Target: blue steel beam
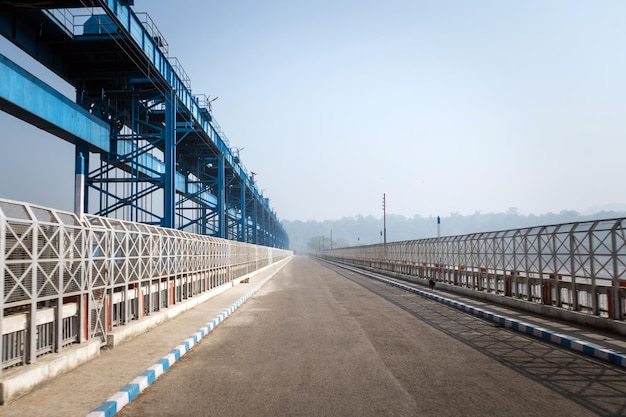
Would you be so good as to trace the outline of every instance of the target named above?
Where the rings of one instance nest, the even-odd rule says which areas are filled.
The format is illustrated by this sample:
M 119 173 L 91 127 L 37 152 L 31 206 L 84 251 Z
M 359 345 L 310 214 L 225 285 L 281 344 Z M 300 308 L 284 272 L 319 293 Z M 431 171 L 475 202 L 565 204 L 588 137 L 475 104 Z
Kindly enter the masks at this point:
M 0 106 L 1 110 L 74 144 L 82 142 L 87 143 L 91 150 L 108 152 L 110 148 L 110 128 L 108 124 L 91 114 L 75 103 L 4 56 L 0 54 Z

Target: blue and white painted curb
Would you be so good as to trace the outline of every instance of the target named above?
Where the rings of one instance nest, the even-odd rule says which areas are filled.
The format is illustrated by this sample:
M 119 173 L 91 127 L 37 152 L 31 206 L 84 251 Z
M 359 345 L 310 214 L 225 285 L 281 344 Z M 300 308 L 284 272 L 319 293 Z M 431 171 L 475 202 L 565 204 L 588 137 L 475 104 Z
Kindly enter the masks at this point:
M 490 320 L 503 326 L 544 340 L 584 354 L 599 359 L 610 362 L 622 367 L 626 367 L 626 355 L 609 350 L 584 341 L 530 324 L 457 301 L 388 279 L 356 269 L 355 269 L 338 264 L 334 264 L 368 276 L 372 278 L 407 291 L 420 295 L 482 318 Z
M 87 415 L 87 417 L 109 417 L 114 415 L 135 398 L 173 365 L 177 361 L 203 338 L 222 322 L 258 290 L 277 274 L 286 264 L 286 262 L 278 269 L 221 313 L 191 336 L 182 342 L 166 355 L 151 366 Z

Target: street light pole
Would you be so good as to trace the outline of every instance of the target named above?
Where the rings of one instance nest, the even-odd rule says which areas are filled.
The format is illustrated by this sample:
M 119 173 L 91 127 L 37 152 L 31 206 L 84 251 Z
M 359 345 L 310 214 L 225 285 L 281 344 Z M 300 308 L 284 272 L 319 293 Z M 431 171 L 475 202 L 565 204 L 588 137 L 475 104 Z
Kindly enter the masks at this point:
M 384 223 L 383 236 L 383 242 L 385 246 L 387 242 L 386 219 L 386 195 L 384 192 L 383 197 L 383 201 L 382 205 L 383 209 L 383 219 Z
M 441 233 L 440 229 L 441 221 L 440 216 L 438 216 L 437 219 L 437 248 L 439 255 L 439 264 L 443 263 L 442 262 L 442 250 L 440 241 Z

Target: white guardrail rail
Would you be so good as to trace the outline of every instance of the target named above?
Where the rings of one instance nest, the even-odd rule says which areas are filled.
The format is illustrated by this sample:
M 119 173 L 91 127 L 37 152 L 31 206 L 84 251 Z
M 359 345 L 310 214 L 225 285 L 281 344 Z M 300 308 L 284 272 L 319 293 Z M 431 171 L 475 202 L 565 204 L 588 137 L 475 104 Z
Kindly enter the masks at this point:
M 80 219 L 75 214 L 29 204 L 0 199 L 0 270 L 4 278 L 0 291 L 0 320 L 2 369 L 33 363 L 39 355 L 61 351 L 64 346 L 98 338 L 103 346 L 107 343 L 107 335 L 113 329 L 222 285 L 231 285 L 232 281 L 291 256 L 291 251 L 226 240 L 142 224 L 88 215 Z
M 626 304 L 626 218 L 611 219 L 543 226 L 502 231 L 416 240 L 328 250 L 317 253 L 319 257 L 411 280 L 417 278 L 428 280 L 432 279 L 449 287 L 496 295 L 571 311 L 609 320 L 625 321 Z

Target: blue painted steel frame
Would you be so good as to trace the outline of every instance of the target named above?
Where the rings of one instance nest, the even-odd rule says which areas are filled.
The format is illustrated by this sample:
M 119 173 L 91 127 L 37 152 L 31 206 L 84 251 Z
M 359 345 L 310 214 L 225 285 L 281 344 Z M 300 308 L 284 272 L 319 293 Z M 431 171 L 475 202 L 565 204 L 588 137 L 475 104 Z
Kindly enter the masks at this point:
M 119 139 L 113 131 L 116 119 L 108 119 L 108 124 L 30 75 L 37 86 L 44 90 L 49 89 L 52 97 L 60 97 L 71 110 L 58 110 L 62 107 L 52 103 L 47 108 L 71 115 L 74 111 L 99 125 L 98 140 L 90 139 L 88 134 L 64 130 L 36 112 L 24 112 L 16 105 L 4 103 L 11 114 L 20 113 L 24 119 L 77 145 L 77 167 L 81 155 L 85 155 L 83 140 L 88 143 L 89 150 L 109 155 L 101 160 L 106 164 L 110 159 L 116 167 L 127 157 L 132 157 L 133 164 L 128 165 L 130 177 L 140 175 L 137 180 L 153 184 L 163 190 L 163 217 L 159 217 L 163 226 L 176 227 L 176 209 L 185 210 L 183 203 L 192 199 L 198 203 L 197 209 L 204 213 L 198 218 L 186 218 L 181 210 L 180 217 L 206 231 L 207 221 L 213 219 L 213 232 L 223 237 L 273 246 L 288 247 L 288 238 L 274 212 L 270 209 L 268 200 L 259 194 L 253 179 L 242 166 L 219 128 L 215 126 L 208 109 L 200 104 L 192 94 L 188 80 L 182 68 L 171 63 L 126 2 L 118 0 L 102 0 L 98 3 L 118 28 L 117 35 L 132 40 L 157 72 L 151 71 L 161 85 L 167 84 L 173 94 L 163 93 L 162 99 L 165 106 L 165 121 L 162 133 L 164 162 L 149 152 L 121 152 L 129 143 Z M 178 159 L 177 140 L 182 141 L 185 137 L 184 129 L 189 129 L 207 139 L 207 152 L 213 152 L 221 164 L 215 183 L 210 186 L 205 178 L 188 179 L 189 171 L 185 175 L 185 165 L 181 164 L 179 173 L 177 166 Z M 33 46 L 32 42 L 21 45 L 22 39 L 38 41 L 37 32 L 22 24 L 19 28 L 13 24 L 14 20 L 8 19 L 9 31 L 5 31 L 5 36 L 9 36 L 11 28 L 28 29 L 22 32 L 26 37 L 13 35 L 13 41 L 40 60 L 39 46 Z M 56 60 L 51 50 L 45 49 L 44 60 L 51 69 L 63 76 L 63 61 Z M 145 193 L 130 197 L 122 197 L 105 211 L 112 212 L 131 201 L 139 201 Z M 83 97 L 95 97 L 91 94 L 99 89 L 89 90 L 76 84 L 81 94 L 78 101 L 86 106 L 88 102 L 83 102 Z M 225 176 L 236 182 L 230 185 L 239 189 L 237 193 L 226 192 Z M 122 177 L 108 180 L 108 176 L 100 179 L 101 183 L 114 183 L 123 181 Z M 177 113 L 185 120 L 180 127 L 175 124 Z M 116 197 L 103 188 L 104 196 Z M 131 191 L 134 186 L 135 180 L 131 180 Z M 137 82 L 155 82 L 149 79 Z M 183 197 L 178 202 L 177 193 Z M 105 87 L 101 93 L 104 100 Z M 83 148 L 79 154 L 78 145 Z M 60 125 L 64 127 L 62 119 Z
M 102 0 L 103 10 L 125 31 L 129 34 L 164 79 L 172 88 L 181 104 L 205 132 L 229 164 L 252 194 L 261 204 L 263 210 L 268 216 L 268 222 L 281 229 L 280 223 L 269 206 L 268 200 L 262 197 L 246 173 L 235 160 L 231 150 L 212 126 L 209 119 L 201 109 L 192 94 L 168 60 L 157 46 L 152 36 L 148 33 L 139 20 L 128 6 L 124 6 L 119 0 Z M 278 230 L 265 231 L 270 234 L 268 245 L 272 246 L 278 243 L 281 247 L 285 242 L 277 242 L 276 237 Z M 226 227 L 220 221 L 220 228 Z M 281 234 L 287 237 L 283 230 Z M 225 204 L 219 204 L 223 208 Z M 221 212 L 219 217 L 223 219 Z M 220 229 L 220 235 L 224 232 Z M 220 199 L 218 195 L 218 203 Z
M 108 152 L 110 148 L 110 126 L 78 105 L 4 56 L 0 54 L 0 105 L 0 109 L 61 138 L 75 144 L 84 141 L 93 149 Z

